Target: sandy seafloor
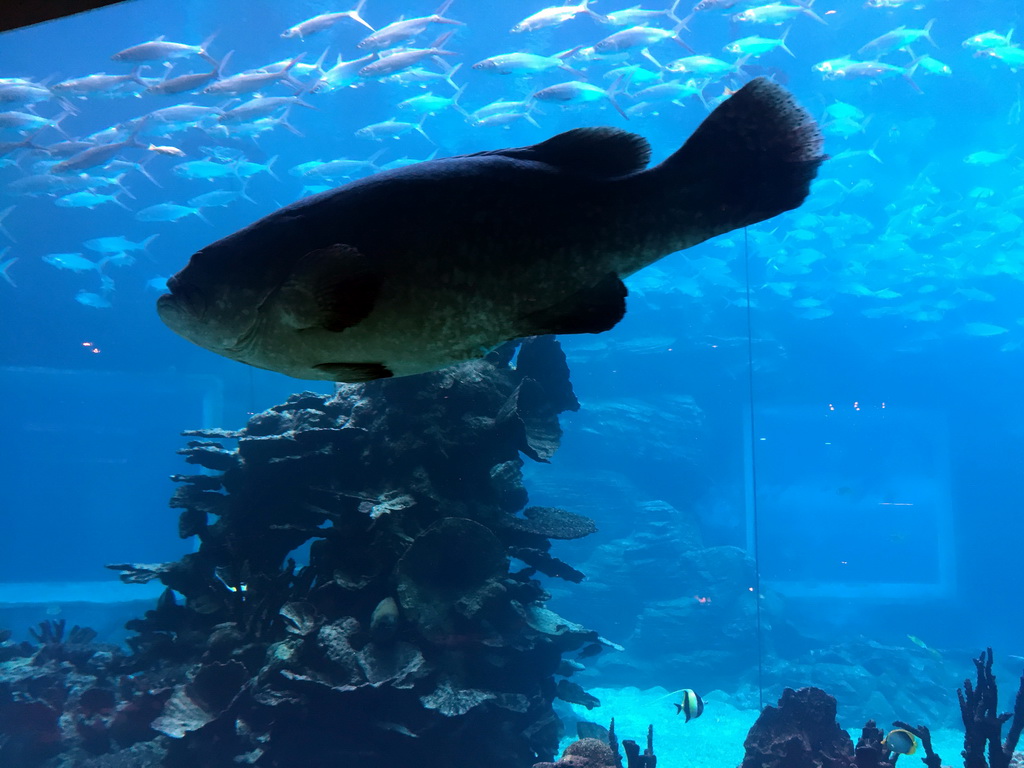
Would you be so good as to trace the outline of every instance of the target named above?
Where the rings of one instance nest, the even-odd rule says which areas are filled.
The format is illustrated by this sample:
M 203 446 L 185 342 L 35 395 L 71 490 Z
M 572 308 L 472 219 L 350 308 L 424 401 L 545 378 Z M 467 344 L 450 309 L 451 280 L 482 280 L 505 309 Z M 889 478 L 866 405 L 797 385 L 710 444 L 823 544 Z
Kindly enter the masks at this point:
M 580 719 L 596 722 L 607 727 L 609 719 L 614 717 L 618 740 L 633 739 L 644 748 L 649 723 L 654 725 L 654 748 L 659 768 L 736 768 L 741 764 L 744 754 L 743 742 L 759 711 L 738 708 L 729 703 L 729 697 L 721 691 L 710 691 L 704 697 L 706 709 L 700 718 L 687 723 L 675 711 L 676 696 L 667 697 L 668 690 L 659 687 L 643 690 L 634 687 L 620 688 L 595 688 L 587 686 L 587 691 L 601 701 L 601 707 L 589 711 L 579 704 L 570 707 Z M 954 729 L 932 729 L 933 747 L 946 766 L 962 766 L 963 733 Z M 917 754 L 897 762 L 905 766 L 914 766 L 923 753 L 919 746 Z M 856 742 L 861 725 L 841 724 Z M 559 748 L 563 749 L 575 739 L 567 736 Z

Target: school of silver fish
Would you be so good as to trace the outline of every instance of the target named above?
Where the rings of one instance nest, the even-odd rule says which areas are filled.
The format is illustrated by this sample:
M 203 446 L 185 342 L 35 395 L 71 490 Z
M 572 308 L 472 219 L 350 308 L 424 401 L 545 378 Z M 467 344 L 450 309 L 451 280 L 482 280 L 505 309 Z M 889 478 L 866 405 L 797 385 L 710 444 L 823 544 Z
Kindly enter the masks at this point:
M 0 229 L 0 277 L 7 289 L 28 290 L 52 269 L 75 273 L 79 304 L 109 311 L 115 304 L 115 282 L 130 274 L 136 289 L 162 291 L 165 279 L 137 260 L 141 254 L 158 261 L 172 225 L 209 228 L 226 209 L 251 206 L 254 218 L 282 201 L 312 194 L 378 171 L 498 144 L 529 144 L 576 124 L 610 124 L 677 137 L 681 120 L 694 124 L 752 77 L 763 74 L 787 83 L 819 118 L 830 155 L 805 206 L 778 221 L 750 228 L 745 246 L 761 269 L 752 293 L 758 306 L 782 306 L 806 321 L 828 318 L 846 306 L 869 318 L 893 318 L 921 326 L 952 318 L 965 336 L 990 337 L 1007 353 L 1024 347 L 1024 317 L 999 310 L 993 281 L 1024 281 L 1024 167 L 1013 136 L 1021 131 L 1024 52 L 1010 27 L 970 33 L 943 13 L 954 4 L 940 0 L 869 0 L 862 2 L 710 0 L 676 0 L 666 7 L 615 7 L 613 0 L 580 0 L 547 7 L 521 0 L 490 9 L 491 25 L 468 23 L 449 0 L 430 12 L 418 3 L 397 19 L 377 15 L 372 0 L 362 0 L 353 8 L 315 15 L 284 29 L 246 32 L 252 50 L 218 48 L 225 35 L 214 29 L 203 42 L 127 41 L 92 73 L 7 72 L 0 52 Z M 653 302 L 696 302 L 713 293 L 738 302 L 745 294 L 740 235 L 718 237 L 680 270 L 658 265 L 634 278 L 630 291 Z M 945 119 L 963 119 L 950 99 L 944 116 L 929 92 L 948 92 L 960 77 L 966 89 L 982 80 L 1002 97 L 988 128 L 965 135 L 953 168 L 946 158 L 912 167 L 903 162 L 909 146 L 931 141 Z M 74 208 L 119 210 L 121 235 L 68 227 L 64 252 L 34 253 L 30 235 L 44 203 L 52 226 Z M 359 95 L 358 121 L 328 148 L 307 138 L 341 113 Z M 136 106 L 134 117 L 91 131 L 111 98 Z M 260 49 L 289 52 L 275 62 L 260 61 Z M 283 169 L 276 161 L 299 153 L 302 159 Z M 851 27 L 873 31 L 854 38 Z M 827 46 L 832 57 L 812 55 Z

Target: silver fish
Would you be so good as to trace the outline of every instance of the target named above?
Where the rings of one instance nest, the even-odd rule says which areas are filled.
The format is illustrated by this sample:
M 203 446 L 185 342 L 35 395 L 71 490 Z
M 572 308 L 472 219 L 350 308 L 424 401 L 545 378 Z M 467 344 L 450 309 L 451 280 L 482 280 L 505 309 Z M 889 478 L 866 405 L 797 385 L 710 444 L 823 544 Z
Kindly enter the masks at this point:
M 216 32 L 198 46 L 166 41 L 162 35 L 154 40 L 145 42 L 122 50 L 112 56 L 112 60 L 137 62 L 142 61 L 163 61 L 195 55 L 203 58 L 214 65 L 218 64 L 207 52 L 207 48 L 215 37 Z
M 359 48 L 375 50 L 388 48 L 411 39 L 427 29 L 430 24 L 443 24 L 463 26 L 463 23 L 443 16 L 453 0 L 446 0 L 436 12 L 429 16 L 402 20 L 394 22 L 368 36 L 357 44 Z
M 304 21 L 284 31 L 280 37 L 287 38 L 297 37 L 303 39 L 307 36 L 328 29 L 343 19 L 347 18 L 356 22 L 373 31 L 373 27 L 362 18 L 361 12 L 367 0 L 360 0 L 355 9 L 343 12 L 320 14 Z

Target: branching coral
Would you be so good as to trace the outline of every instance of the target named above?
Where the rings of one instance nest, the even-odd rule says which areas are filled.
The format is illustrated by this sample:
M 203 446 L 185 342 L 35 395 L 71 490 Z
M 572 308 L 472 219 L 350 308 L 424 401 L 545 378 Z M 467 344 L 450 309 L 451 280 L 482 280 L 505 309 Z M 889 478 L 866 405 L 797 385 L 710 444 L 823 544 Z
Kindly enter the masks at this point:
M 1010 764 L 1024 725 L 1024 675 L 1022 675 L 1012 713 L 997 714 L 997 689 L 995 676 L 992 672 L 993 652 L 989 647 L 974 660 L 977 674 L 976 682 L 973 686 L 969 679 L 965 679 L 963 688 L 957 691 L 965 732 L 964 749 L 963 753 L 965 768 L 1007 768 Z M 1005 743 L 1001 736 L 1003 724 L 1011 720 Z M 988 762 L 984 755 L 988 744 Z

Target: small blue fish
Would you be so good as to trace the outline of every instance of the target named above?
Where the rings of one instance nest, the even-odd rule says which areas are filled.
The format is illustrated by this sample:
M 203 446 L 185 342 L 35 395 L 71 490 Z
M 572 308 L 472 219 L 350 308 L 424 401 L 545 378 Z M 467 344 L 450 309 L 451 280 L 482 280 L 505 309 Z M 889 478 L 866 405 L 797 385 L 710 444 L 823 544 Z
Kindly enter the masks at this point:
M 188 205 L 197 208 L 222 207 L 227 207 L 231 205 L 241 198 L 251 202 L 256 202 L 242 191 L 228 190 L 216 190 L 198 195 L 192 198 L 188 201 Z
M 151 222 L 174 222 L 191 215 L 196 216 L 206 222 L 210 223 L 202 214 L 198 208 L 171 203 L 162 203 L 142 209 L 135 214 L 135 218 L 140 221 Z
M 607 99 L 612 105 L 624 118 L 628 120 L 628 116 L 619 105 L 615 99 L 618 82 L 606 90 L 588 83 L 578 81 L 568 81 L 540 89 L 532 94 L 532 98 L 537 100 L 559 102 L 565 104 L 580 104 Z
M 72 271 L 78 273 L 88 271 L 95 271 L 99 269 L 99 265 L 84 256 L 80 253 L 52 253 L 42 257 L 43 261 L 59 269 Z
M 76 294 L 76 301 L 85 306 L 100 309 L 111 308 L 112 304 L 105 296 L 95 293 L 86 291 L 83 289 Z
M 59 207 L 84 208 L 92 209 L 105 203 L 114 203 L 127 210 L 127 206 L 116 197 L 120 193 L 106 194 L 99 194 L 89 190 L 85 190 L 68 194 L 56 199 L 53 203 Z
M 85 241 L 82 245 L 91 250 L 105 254 L 127 253 L 137 251 L 146 251 L 149 244 L 159 236 L 154 234 L 139 242 L 133 242 L 122 236 L 111 236 L 95 238 Z

